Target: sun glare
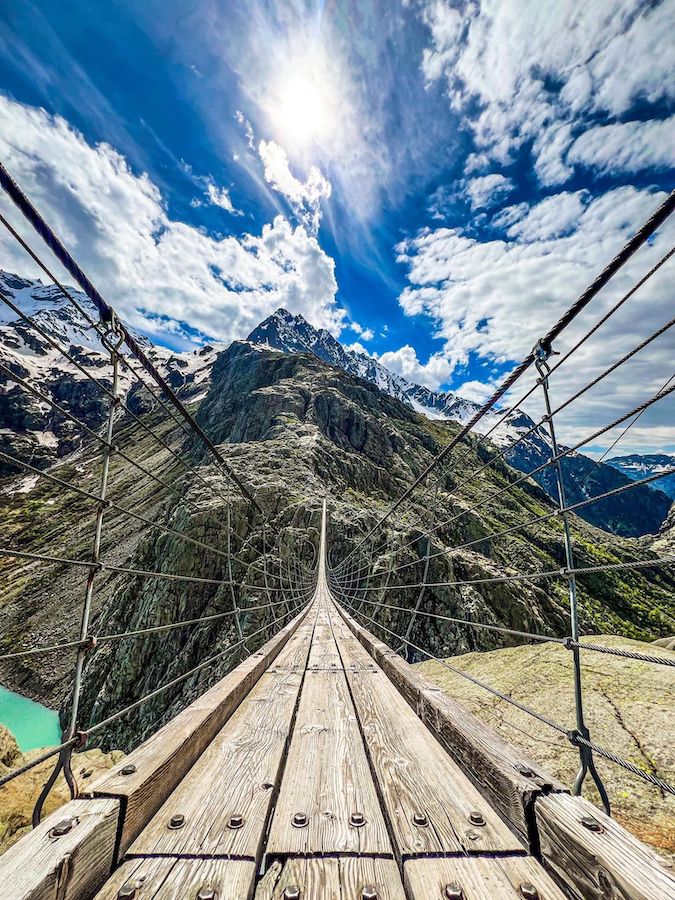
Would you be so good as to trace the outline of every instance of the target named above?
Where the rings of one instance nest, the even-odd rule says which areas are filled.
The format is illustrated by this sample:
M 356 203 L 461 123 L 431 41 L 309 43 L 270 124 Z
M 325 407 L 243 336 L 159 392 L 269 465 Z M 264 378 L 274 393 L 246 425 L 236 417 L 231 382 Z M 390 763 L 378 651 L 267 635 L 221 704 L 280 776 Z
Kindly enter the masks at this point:
M 311 78 L 297 72 L 289 78 L 281 89 L 278 116 L 279 124 L 298 144 L 304 144 L 319 140 L 324 136 L 329 125 L 328 112 L 329 98 Z

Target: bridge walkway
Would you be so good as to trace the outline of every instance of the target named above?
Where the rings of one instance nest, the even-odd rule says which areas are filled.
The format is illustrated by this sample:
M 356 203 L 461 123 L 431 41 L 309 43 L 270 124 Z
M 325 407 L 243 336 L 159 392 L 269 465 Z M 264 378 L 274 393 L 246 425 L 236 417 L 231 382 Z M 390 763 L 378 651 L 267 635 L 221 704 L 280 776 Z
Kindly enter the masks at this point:
M 0 859 L 1 896 L 16 900 L 336 900 L 561 900 L 565 897 L 652 900 L 675 897 L 674 882 L 651 851 L 585 800 L 575 797 L 493 733 L 354 621 L 335 603 L 325 578 L 325 508 L 316 591 L 308 606 L 269 641 L 92 785 L 89 792 L 47 818 Z

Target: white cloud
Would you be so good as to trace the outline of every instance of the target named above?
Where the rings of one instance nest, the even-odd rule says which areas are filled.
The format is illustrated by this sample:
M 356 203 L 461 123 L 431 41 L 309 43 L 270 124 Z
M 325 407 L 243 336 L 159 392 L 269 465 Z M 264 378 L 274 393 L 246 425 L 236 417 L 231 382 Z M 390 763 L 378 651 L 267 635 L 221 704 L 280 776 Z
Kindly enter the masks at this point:
M 230 214 L 238 215 L 242 214 L 241 210 L 236 209 L 233 204 L 230 197 L 229 192 L 226 188 L 216 186 L 214 182 L 209 182 L 207 188 L 207 194 L 211 203 L 223 209 Z
M 259 154 L 263 163 L 265 180 L 277 191 L 287 198 L 296 217 L 311 233 L 316 234 L 321 220 L 321 200 L 331 197 L 331 185 L 316 166 L 312 166 L 305 181 L 301 181 L 291 173 L 287 154 L 283 148 L 274 142 L 261 140 L 259 146 Z
M 675 97 L 675 84 L 671 73 L 672 37 L 675 20 L 673 5 L 666 2 L 650 4 L 632 0 L 618 0 L 612 3 L 579 3 L 574 0 L 543 0 L 534 4 L 519 0 L 471 0 L 460 13 L 448 0 L 431 0 L 423 4 L 423 18 L 430 30 L 431 41 L 423 57 L 422 68 L 428 81 L 446 80 L 451 108 L 465 112 L 464 121 L 476 141 L 477 151 L 505 164 L 524 143 L 532 140 L 537 174 L 544 184 L 562 183 L 571 176 L 573 159 L 565 161 L 565 153 L 572 143 L 570 124 L 590 123 L 599 113 L 613 120 L 626 115 L 639 100 L 654 103 Z M 648 122 L 631 123 L 634 132 L 642 131 L 640 158 L 656 153 L 662 136 Z M 634 171 L 635 155 L 620 153 L 614 169 L 625 163 L 628 171 Z
M 562 235 L 574 229 L 578 224 L 585 207 L 585 203 L 588 199 L 587 191 L 578 191 L 573 193 L 563 192 L 545 199 L 529 209 L 526 215 L 514 222 L 508 230 L 508 236 L 513 237 L 519 237 L 526 241 L 544 240 Z
M 524 357 L 666 196 L 653 190 L 622 186 L 592 200 L 574 192 L 542 201 L 511 227 L 516 239 L 479 241 L 453 228 L 428 229 L 399 246 L 399 261 L 407 265 L 410 284 L 398 298 L 407 315 L 429 315 L 436 325 L 436 336 L 442 338 L 449 374 L 470 362 L 483 361 L 488 371 L 496 364 L 507 365 Z M 672 306 L 666 265 L 578 353 L 553 384 L 554 400 L 561 401 L 667 320 Z M 579 440 L 579 428 L 599 427 L 656 391 L 671 373 L 675 353 L 675 334 L 668 332 L 595 390 L 582 403 L 573 405 L 561 422 L 564 440 Z M 675 241 L 675 219 L 664 225 L 655 239 L 635 256 L 594 300 L 588 310 L 561 336 L 556 349 L 564 350 L 640 278 Z M 662 444 L 675 441 L 673 408 L 675 399 L 641 418 L 634 435 L 651 433 Z M 475 396 L 481 391 L 476 381 L 468 383 Z M 414 367 L 414 352 L 405 355 L 409 366 Z
M 104 295 L 131 324 L 144 328 L 153 316 L 167 316 L 175 323 L 186 322 L 201 332 L 224 341 L 242 337 L 280 305 L 309 318 L 316 325 L 339 335 L 345 313 L 337 308 L 334 263 L 303 226 L 294 227 L 280 215 L 264 227 L 259 235 L 246 234 L 239 237 L 212 238 L 203 230 L 169 218 L 161 193 L 146 174 L 134 174 L 123 157 L 106 143 L 93 147 L 63 119 L 0 96 L 0 157 Z M 2 267 L 30 275 L 40 275 L 17 245 L 3 236 L 0 246 Z M 13 213 L 13 221 L 24 232 L 24 223 Z M 158 323 L 156 334 L 167 329 Z
M 514 188 L 513 182 L 501 174 L 495 173 L 470 179 L 466 185 L 466 191 L 470 199 L 471 206 L 473 210 L 491 207 L 505 198 Z
M 363 328 L 357 321 L 353 321 L 349 323 L 349 327 L 366 342 L 371 341 L 374 337 L 374 333 L 372 329 L 368 328 Z
M 590 128 L 574 141 L 567 155 L 568 161 L 593 168 L 602 173 L 615 172 L 624 172 L 635 173 L 648 169 L 666 169 L 675 167 L 675 116 L 662 121 L 634 122 L 617 123 Z
M 446 382 L 452 370 L 452 366 L 443 353 L 436 353 L 431 355 L 427 363 L 421 363 L 414 348 L 408 344 L 395 351 L 388 351 L 380 355 L 378 359 L 385 367 L 411 381 L 415 383 L 424 385 L 432 390 L 436 390 Z
M 367 356 L 371 356 L 370 355 L 366 347 L 358 341 L 357 341 L 345 346 L 347 350 Z

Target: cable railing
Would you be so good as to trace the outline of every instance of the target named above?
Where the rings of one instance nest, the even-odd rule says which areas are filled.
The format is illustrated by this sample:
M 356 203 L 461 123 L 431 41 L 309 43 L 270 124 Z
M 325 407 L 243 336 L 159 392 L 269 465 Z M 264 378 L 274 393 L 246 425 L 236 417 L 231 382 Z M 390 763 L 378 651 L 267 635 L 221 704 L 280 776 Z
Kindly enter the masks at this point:
M 93 304 L 91 310 L 67 289 L 3 215 L 0 221 L 50 280 L 96 343 L 97 365 L 89 369 L 5 292 L 0 290 L 0 300 L 22 326 L 38 336 L 85 382 L 95 387 L 106 406 L 101 424 L 86 422 L 15 366 L 0 361 L 0 374 L 38 402 L 57 422 L 68 422 L 82 435 L 74 457 L 92 475 L 99 469 L 96 489 L 66 474 L 73 465 L 73 456 L 42 469 L 18 452 L 0 451 L 0 458 L 11 472 L 27 474 L 48 487 L 57 498 L 76 496 L 89 503 L 94 524 L 89 552 L 68 556 L 68 533 L 58 533 L 66 548 L 12 546 L 13 538 L 4 538 L 0 556 L 39 575 L 46 565 L 60 571 L 82 571 L 85 577 L 77 638 L 0 652 L 0 663 L 73 653 L 75 657 L 66 725 L 60 745 L 0 777 L 0 787 L 54 757 L 59 757 L 36 803 L 32 823 L 38 824 L 46 798 L 62 771 L 73 798 L 79 790 L 70 764 L 73 751 L 85 746 L 87 739 L 158 696 L 164 695 L 199 673 L 243 650 L 249 656 L 251 643 L 283 625 L 304 608 L 315 590 L 317 554 L 309 568 L 270 544 L 270 522 L 251 489 L 233 469 L 112 308 L 99 293 L 51 229 L 0 164 L 0 184 Z M 236 640 L 181 674 L 145 692 L 140 698 L 93 724 L 82 721 L 84 673 L 98 648 L 169 633 L 188 634 L 220 624 L 236 629 Z M 119 579 L 115 586 L 143 585 L 148 579 L 182 584 L 204 591 L 204 614 L 164 622 L 138 621 L 121 630 L 101 630 L 95 626 L 97 579 L 105 572 Z M 157 541 L 143 545 L 141 539 L 148 534 L 199 550 L 206 572 L 167 570 L 157 560 Z M 117 559 L 105 532 L 135 522 L 140 530 L 135 562 Z M 135 412 L 127 401 L 131 383 L 147 394 L 149 411 Z M 145 488 L 131 503 L 120 503 L 128 480 Z M 145 437 L 154 448 L 151 460 L 140 459 Z M 208 611 L 209 604 L 227 602 L 229 609 Z M 260 626 L 247 633 L 246 623 L 251 615 Z M 247 526 L 238 534 L 234 511 Z M 115 615 L 115 593 L 105 609 Z M 190 534 L 195 522 L 202 526 L 198 538 Z M 81 545 L 83 525 L 80 521 L 78 539 Z M 228 640 L 228 631 L 214 640 Z M 132 618 L 145 615 L 132 610 Z
M 673 657 L 605 645 L 587 633 L 582 640 L 579 620 L 594 621 L 583 605 L 591 596 L 588 580 L 599 575 L 618 591 L 627 587 L 621 579 L 649 576 L 655 595 L 650 625 L 664 629 L 675 624 L 671 603 L 675 582 L 675 553 L 624 542 L 588 548 L 587 526 L 575 517 L 595 504 L 631 496 L 630 492 L 650 490 L 675 472 L 675 466 L 589 495 L 583 492 L 597 466 L 646 412 L 675 394 L 675 374 L 670 373 L 661 387 L 603 425 L 580 437 L 577 431 L 571 447 L 559 443 L 557 425 L 621 370 L 646 361 L 649 350 L 673 332 L 674 318 L 667 319 L 556 404 L 552 391 L 564 390 L 564 375 L 577 361 L 575 354 L 609 322 L 627 303 L 639 303 L 640 291 L 672 258 L 675 248 L 670 249 L 579 336 L 554 364 L 555 346 L 578 315 L 667 220 L 675 208 L 675 191 L 629 240 L 625 246 L 464 426 L 449 432 L 450 440 L 339 560 L 333 560 L 328 575 L 332 595 L 355 616 L 381 629 L 408 659 L 429 657 L 566 736 L 579 752 L 579 766 L 572 790 L 579 795 L 586 776 L 591 775 L 607 813 L 611 805 L 593 758 L 594 753 L 671 794 L 674 788 L 666 782 L 592 741 L 585 714 L 581 661 L 582 653 L 601 654 L 668 668 L 675 666 Z M 458 633 L 492 635 L 494 640 L 552 642 L 568 650 L 572 659 L 575 720 L 574 729 L 554 722 L 441 659 L 412 639 L 413 631 L 422 622 L 460 629 Z M 561 623 L 554 621 L 540 632 L 499 622 L 500 609 L 490 608 L 491 617 L 426 609 L 427 601 L 453 600 L 461 608 L 467 590 L 480 593 L 499 584 L 529 585 L 535 599 L 555 601 L 559 609 L 564 596 L 569 623 L 567 634 L 554 633 Z M 531 417 L 531 424 L 493 446 L 489 440 L 523 402 L 541 401 L 544 413 Z M 585 475 L 581 485 L 569 483 L 569 460 L 622 429 Z M 547 458 L 534 458 L 527 473 L 511 469 L 508 462 L 533 434 L 548 451 Z M 563 559 L 545 565 L 552 550 L 527 559 L 517 549 L 540 539 L 544 528 Z M 520 522 L 500 516 L 499 505 L 507 502 L 527 514 Z M 517 389 L 519 400 L 506 406 L 505 397 Z M 532 371 L 535 381 L 522 391 L 522 383 Z M 550 499 L 544 499 L 540 487 L 545 477 Z M 392 619 L 401 625 L 396 630 L 385 624 Z M 568 499 L 575 486 L 580 494 Z

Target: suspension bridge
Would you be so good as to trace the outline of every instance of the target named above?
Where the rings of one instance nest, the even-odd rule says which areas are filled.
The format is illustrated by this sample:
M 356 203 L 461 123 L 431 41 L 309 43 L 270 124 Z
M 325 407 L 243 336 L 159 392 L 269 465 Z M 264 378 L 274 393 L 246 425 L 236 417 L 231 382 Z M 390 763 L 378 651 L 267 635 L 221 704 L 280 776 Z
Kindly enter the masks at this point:
M 670 804 L 675 790 L 667 780 L 594 741 L 584 711 L 581 654 L 611 654 L 672 670 L 675 661 L 666 653 L 631 652 L 580 639 L 578 584 L 587 575 L 646 569 L 668 572 L 675 558 L 665 553 L 582 566 L 575 557 L 574 513 L 583 506 L 672 475 L 672 468 L 572 504 L 567 498 L 561 461 L 616 428 L 630 429 L 646 410 L 674 392 L 673 377 L 639 404 L 568 449 L 558 443 L 554 417 L 672 328 L 672 318 L 556 407 L 550 377 L 673 256 L 672 248 L 551 366 L 554 343 L 611 279 L 661 228 L 675 209 L 675 193 L 663 203 L 474 416 L 418 474 L 394 502 L 339 553 L 330 546 L 330 508 L 314 509 L 305 539 L 284 555 L 263 500 L 231 464 L 2 165 L 0 186 L 92 303 L 95 316 L 74 297 L 4 215 L 0 221 L 95 334 L 110 362 L 104 376 L 91 370 L 3 292 L 0 300 L 100 391 L 109 408 L 103 428 L 92 428 L 12 365 L 0 362 L 5 377 L 82 431 L 87 446 L 101 451 L 97 491 L 64 476 L 58 465 L 40 469 L 30 460 L 1 451 L 2 461 L 92 505 L 92 552 L 84 559 L 45 547 L 1 546 L 0 555 L 14 564 L 86 573 L 78 638 L 0 653 L 0 664 L 74 652 L 72 691 L 62 743 L 0 777 L 0 804 L 4 785 L 53 758 L 55 763 L 33 813 L 33 828 L 0 858 L 2 894 L 12 900 L 107 898 L 227 900 L 292 898 L 389 899 L 573 898 L 675 899 L 675 880 L 669 865 L 611 818 L 610 799 L 594 762 L 598 756 L 651 786 Z M 559 723 L 438 657 L 413 639 L 415 624 L 427 617 L 470 630 L 486 629 L 505 638 L 559 643 L 572 654 L 576 723 Z M 523 573 L 491 562 L 490 574 L 440 581 L 431 576 L 433 561 L 464 551 L 479 555 L 486 537 L 445 545 L 449 526 L 548 467 L 557 477 L 558 502 L 542 514 L 488 535 L 492 540 L 552 521 L 559 524 L 564 566 Z M 540 392 L 545 412 L 531 430 L 543 425 L 550 433 L 551 459 L 526 475 L 513 475 L 497 493 L 451 506 L 449 519 L 438 516 L 439 497 L 457 497 L 462 485 L 445 490 L 457 449 L 476 454 L 466 436 L 532 369 L 537 378 L 513 406 Z M 212 648 L 227 623 L 235 628 L 224 645 L 97 722 L 83 717 L 82 694 L 90 659 L 102 647 L 203 629 Z M 563 785 L 421 675 L 405 658 L 434 658 L 504 703 L 514 705 L 579 752 L 579 771 L 573 786 Z M 432 589 L 559 580 L 567 587 L 570 631 L 558 636 L 426 611 L 423 600 Z M 95 628 L 96 587 L 101 574 L 137 582 L 171 581 L 189 590 L 224 591 L 230 608 L 205 615 L 107 633 Z M 184 689 L 197 697 L 85 791 L 72 770 L 72 753 L 146 705 L 180 701 Z M 221 562 L 208 575 L 119 565 L 104 542 L 106 527 L 132 521 L 147 534 L 169 537 Z M 125 464 L 154 488 L 226 536 L 217 546 L 165 512 L 142 510 L 116 493 L 114 463 Z M 506 413 L 476 440 L 489 457 L 466 480 L 477 480 L 524 437 L 497 451 L 485 443 Z M 136 412 L 119 388 L 122 372 L 151 397 L 152 415 Z M 70 787 L 71 801 L 44 818 L 43 806 L 61 773 Z M 134 457 L 134 435 L 155 442 L 159 456 L 151 465 Z M 603 811 L 580 796 L 587 775 L 598 789 Z M 207 509 L 189 490 L 196 483 L 218 504 Z M 410 571 L 410 582 L 392 583 L 392 573 Z M 395 515 L 403 516 L 405 539 L 392 526 Z M 397 612 L 408 617 L 402 634 L 395 626 Z M 245 519 L 246 530 L 234 527 L 236 512 Z M 258 543 L 246 542 L 257 526 Z

